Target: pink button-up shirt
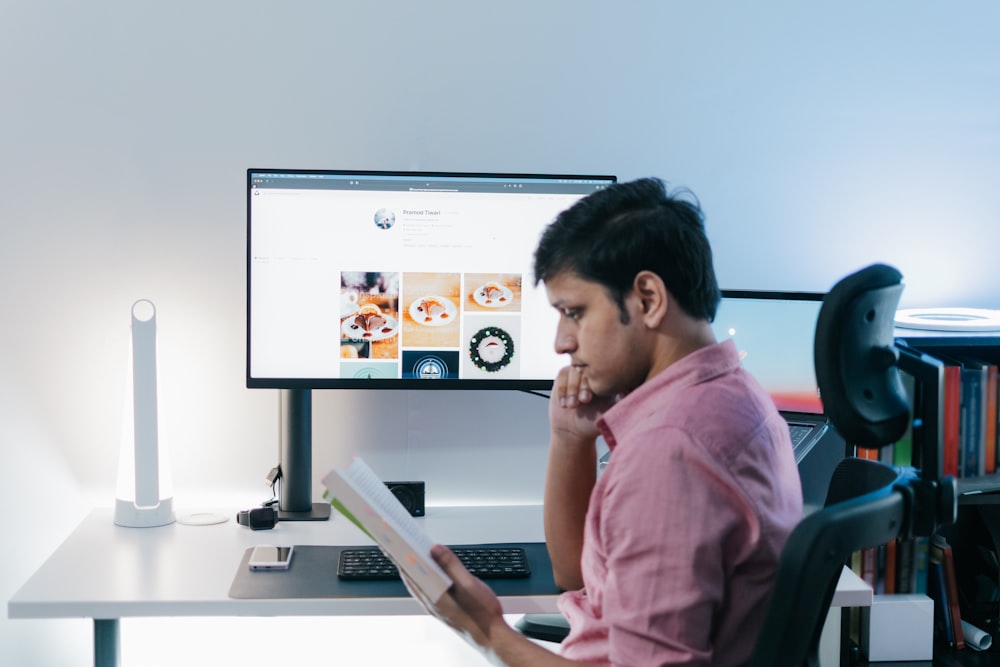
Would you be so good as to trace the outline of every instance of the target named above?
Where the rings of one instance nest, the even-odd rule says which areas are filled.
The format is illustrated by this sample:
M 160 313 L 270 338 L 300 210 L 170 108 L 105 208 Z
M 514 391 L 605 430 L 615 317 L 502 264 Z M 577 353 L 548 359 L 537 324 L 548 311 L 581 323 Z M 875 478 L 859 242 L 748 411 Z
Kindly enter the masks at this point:
M 728 340 L 690 354 L 645 383 L 605 413 L 598 425 L 613 454 L 592 493 L 586 520 L 582 560 L 583 590 L 564 593 L 558 601 L 572 628 L 560 651 L 567 658 L 621 666 L 688 665 L 731 667 L 747 663 L 761 625 L 779 555 L 789 533 L 802 516 L 802 494 L 787 425 L 759 384 L 742 368 L 735 345 Z

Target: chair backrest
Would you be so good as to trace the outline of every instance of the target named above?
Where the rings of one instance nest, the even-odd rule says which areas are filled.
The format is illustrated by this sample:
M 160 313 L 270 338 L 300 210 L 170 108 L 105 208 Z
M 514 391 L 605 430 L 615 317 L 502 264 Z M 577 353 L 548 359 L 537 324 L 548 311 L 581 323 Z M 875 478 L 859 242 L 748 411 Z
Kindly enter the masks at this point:
M 817 667 L 820 636 L 843 567 L 854 551 L 883 544 L 907 532 L 912 495 L 904 489 L 919 478 L 913 469 L 895 469 L 880 462 L 846 457 L 833 474 L 825 507 L 806 517 L 794 530 L 784 548 L 764 624 L 756 644 L 750 667 Z M 817 323 L 814 353 L 817 380 L 825 412 L 846 442 L 874 449 L 896 441 L 903 435 L 909 420 L 908 401 L 896 367 L 897 353 L 893 344 L 893 321 L 902 288 L 900 272 L 879 263 L 847 276 L 836 284 L 825 297 Z
M 829 505 L 809 515 L 796 527 L 783 550 L 764 624 L 758 637 L 750 667 L 818 667 L 820 638 L 842 570 L 853 552 L 886 543 L 899 536 L 905 525 L 909 496 L 900 488 L 914 476 L 911 469 L 896 470 L 877 461 L 846 457 L 835 471 L 830 487 L 832 492 L 845 495 L 863 490 L 859 479 L 868 483 L 867 490 Z
M 894 344 L 894 317 L 903 287 L 901 274 L 889 265 L 875 264 L 843 278 L 825 296 L 817 322 L 814 343 L 814 365 L 824 411 L 846 441 L 863 447 L 878 448 L 896 441 L 904 434 L 909 421 L 909 402 L 898 373 L 898 352 Z

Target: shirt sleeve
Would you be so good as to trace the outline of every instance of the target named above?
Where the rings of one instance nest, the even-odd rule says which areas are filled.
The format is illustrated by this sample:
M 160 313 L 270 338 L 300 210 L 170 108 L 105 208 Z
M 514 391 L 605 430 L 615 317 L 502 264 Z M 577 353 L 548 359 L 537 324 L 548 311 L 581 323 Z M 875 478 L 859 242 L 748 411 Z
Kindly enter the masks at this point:
M 610 476 L 600 512 L 599 530 L 607 564 L 604 611 L 609 630 L 610 657 L 613 665 L 711 665 L 717 617 L 726 602 L 726 586 L 734 561 L 755 532 L 751 527 L 754 520 L 748 504 L 731 479 L 725 467 L 715 462 L 681 430 L 661 429 L 642 446 L 616 451 L 606 474 Z

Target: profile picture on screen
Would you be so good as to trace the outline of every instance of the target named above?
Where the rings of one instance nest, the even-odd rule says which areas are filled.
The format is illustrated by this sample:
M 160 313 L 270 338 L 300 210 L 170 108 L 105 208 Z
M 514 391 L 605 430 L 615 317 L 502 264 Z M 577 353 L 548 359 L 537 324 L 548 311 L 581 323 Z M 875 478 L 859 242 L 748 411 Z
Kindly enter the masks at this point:
M 385 208 L 381 208 L 376 211 L 374 218 L 375 225 L 379 228 L 385 230 L 392 228 L 395 224 L 396 220 L 395 214 L 391 209 Z

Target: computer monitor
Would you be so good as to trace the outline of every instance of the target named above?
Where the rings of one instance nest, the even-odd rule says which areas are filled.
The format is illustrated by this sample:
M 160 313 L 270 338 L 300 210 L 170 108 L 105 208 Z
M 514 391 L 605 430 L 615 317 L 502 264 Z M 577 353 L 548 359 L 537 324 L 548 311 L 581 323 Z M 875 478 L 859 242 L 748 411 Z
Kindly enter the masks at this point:
M 283 389 L 281 507 L 293 514 L 311 512 L 311 398 L 311 389 L 548 389 L 565 360 L 553 351 L 557 318 L 542 289 L 533 285 L 532 266 L 534 250 L 544 228 L 563 210 L 585 196 L 614 184 L 615 176 L 270 169 L 247 170 L 247 317 L 246 386 Z
M 789 413 L 822 414 L 823 410 L 815 374 L 813 354 L 816 325 L 824 294 L 811 292 L 733 290 L 724 289 L 713 327 L 717 340 L 732 338 L 738 348 L 744 367 L 758 380 L 774 401 L 779 410 Z
M 542 289 L 534 287 L 531 270 L 534 250 L 543 228 L 578 199 L 614 183 L 614 176 L 318 171 L 252 169 L 248 171 L 247 386 L 252 387 L 293 388 L 501 388 L 546 389 L 564 362 L 553 350 L 556 319 Z

